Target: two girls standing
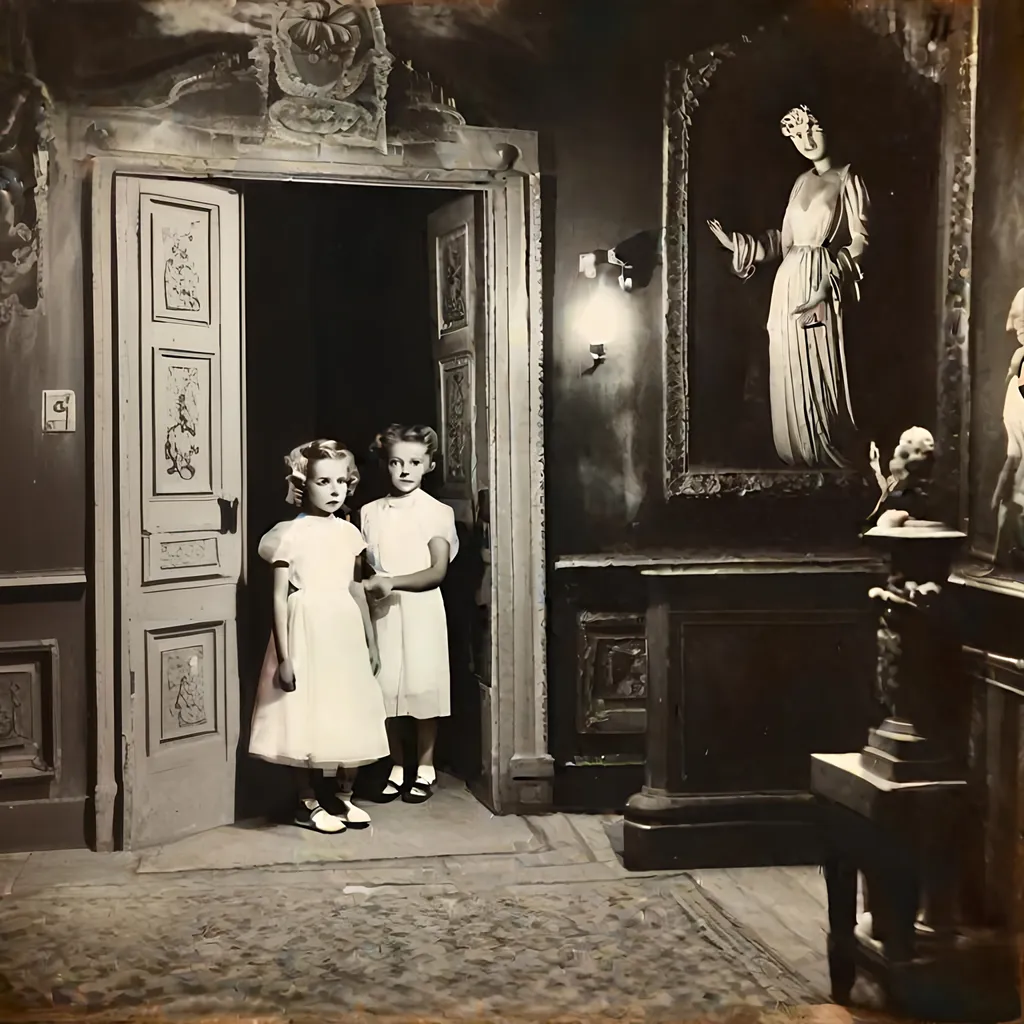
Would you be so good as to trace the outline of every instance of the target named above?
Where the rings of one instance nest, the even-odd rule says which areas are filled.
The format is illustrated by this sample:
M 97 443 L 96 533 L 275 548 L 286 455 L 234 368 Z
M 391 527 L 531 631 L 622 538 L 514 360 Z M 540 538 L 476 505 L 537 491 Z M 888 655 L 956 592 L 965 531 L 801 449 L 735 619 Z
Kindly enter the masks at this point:
M 421 490 L 423 476 L 433 469 L 438 440 L 432 428 L 392 426 L 376 439 L 374 449 L 387 466 L 390 493 L 362 509 L 362 533 L 338 516 L 359 479 L 352 454 L 333 441 L 313 441 L 288 455 L 289 502 L 303 509 L 297 518 L 273 528 L 261 541 L 259 555 L 274 566 L 274 631 L 260 678 L 249 750 L 253 756 L 295 768 L 298 802 L 295 824 L 326 834 L 369 825 L 371 817 L 351 800 L 356 769 L 391 754 L 394 764 L 381 799 L 419 803 L 430 798 L 436 778 L 433 760 L 438 718 L 450 715 L 450 680 L 444 607 L 439 588 L 458 549 L 453 512 Z M 417 771 L 407 786 L 397 719 L 404 715 L 417 719 Z M 331 813 L 318 802 L 313 784 L 317 773 L 337 772 L 339 813 Z M 364 580 L 364 556 L 374 574 Z

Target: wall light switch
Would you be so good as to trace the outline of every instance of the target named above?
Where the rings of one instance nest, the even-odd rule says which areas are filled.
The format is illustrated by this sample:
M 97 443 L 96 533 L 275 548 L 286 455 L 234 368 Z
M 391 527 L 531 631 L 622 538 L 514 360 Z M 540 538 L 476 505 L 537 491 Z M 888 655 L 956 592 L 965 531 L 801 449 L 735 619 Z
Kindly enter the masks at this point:
M 44 433 L 65 432 L 74 432 L 76 428 L 76 413 L 75 392 L 68 390 L 44 390 L 42 405 L 42 428 Z

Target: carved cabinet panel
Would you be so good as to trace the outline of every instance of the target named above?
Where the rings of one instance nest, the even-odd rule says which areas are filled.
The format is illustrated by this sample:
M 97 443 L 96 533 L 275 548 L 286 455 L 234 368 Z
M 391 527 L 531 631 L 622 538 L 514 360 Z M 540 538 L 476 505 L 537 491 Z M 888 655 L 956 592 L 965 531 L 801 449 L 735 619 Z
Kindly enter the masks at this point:
M 58 648 L 55 639 L 37 642 L 16 642 L 0 643 L 0 779 L 56 777 L 59 769 L 58 716 Z
M 577 699 L 577 728 L 580 733 L 644 734 L 646 726 L 647 668 L 647 648 L 643 615 L 616 612 L 610 613 L 581 611 L 577 618 L 578 655 Z

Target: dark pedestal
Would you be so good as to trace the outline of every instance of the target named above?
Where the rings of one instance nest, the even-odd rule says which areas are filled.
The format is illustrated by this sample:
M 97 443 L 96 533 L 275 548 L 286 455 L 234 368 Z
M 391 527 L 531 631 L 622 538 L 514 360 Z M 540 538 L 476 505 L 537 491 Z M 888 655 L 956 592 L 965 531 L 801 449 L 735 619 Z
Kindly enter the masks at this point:
M 708 867 L 740 867 L 821 863 L 820 833 L 814 822 L 814 799 L 806 794 L 742 794 L 681 796 L 645 789 L 628 799 L 624 824 L 624 864 L 628 870 L 663 870 Z
M 994 1022 L 1017 1019 L 1020 1007 L 1016 989 L 1016 951 L 996 934 L 963 927 L 957 919 L 958 833 L 963 826 L 969 787 L 963 780 L 905 783 L 894 782 L 869 772 L 858 754 L 813 754 L 810 786 L 819 802 L 823 830 L 829 925 L 828 952 L 833 1000 L 847 1005 L 858 969 L 879 981 L 891 1010 L 919 1020 Z M 866 880 L 869 913 L 856 922 L 858 873 Z
M 868 586 L 877 577 L 875 564 L 849 559 L 816 562 L 806 556 L 738 556 L 708 566 L 696 562 L 662 567 L 648 572 L 646 757 L 644 787 L 627 800 L 624 817 L 624 862 L 629 870 L 649 870 L 821 863 L 820 841 L 809 784 L 808 757 L 814 749 L 852 749 L 859 746 L 876 710 L 863 680 L 871 671 L 873 652 Z

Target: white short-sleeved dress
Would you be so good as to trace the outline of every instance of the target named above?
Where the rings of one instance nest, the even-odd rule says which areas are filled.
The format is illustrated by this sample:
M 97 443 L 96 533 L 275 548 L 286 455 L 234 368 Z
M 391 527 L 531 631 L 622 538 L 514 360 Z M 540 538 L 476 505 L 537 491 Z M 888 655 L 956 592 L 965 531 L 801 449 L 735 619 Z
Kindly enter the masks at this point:
M 258 688 L 249 748 L 252 755 L 271 762 L 322 769 L 369 764 L 388 754 L 383 697 L 370 663 L 360 610 L 350 591 L 355 560 L 365 546 L 359 531 L 350 523 L 333 517 L 303 516 L 274 528 L 261 540 L 260 555 L 267 561 L 289 565 L 288 630 L 289 654 L 295 672 L 296 690 L 286 693 L 275 683 L 276 659 L 269 650 Z
M 421 592 L 394 592 L 385 600 L 371 603 L 382 664 L 378 677 L 388 717 L 409 716 L 420 719 L 450 716 L 450 676 L 445 609 L 439 588 Z M 451 561 L 459 551 L 453 509 L 419 489 L 400 498 L 386 497 L 369 503 L 361 508 L 361 526 L 369 561 L 375 573 L 384 576 L 408 575 L 430 568 L 429 540 L 440 537 L 449 543 Z

